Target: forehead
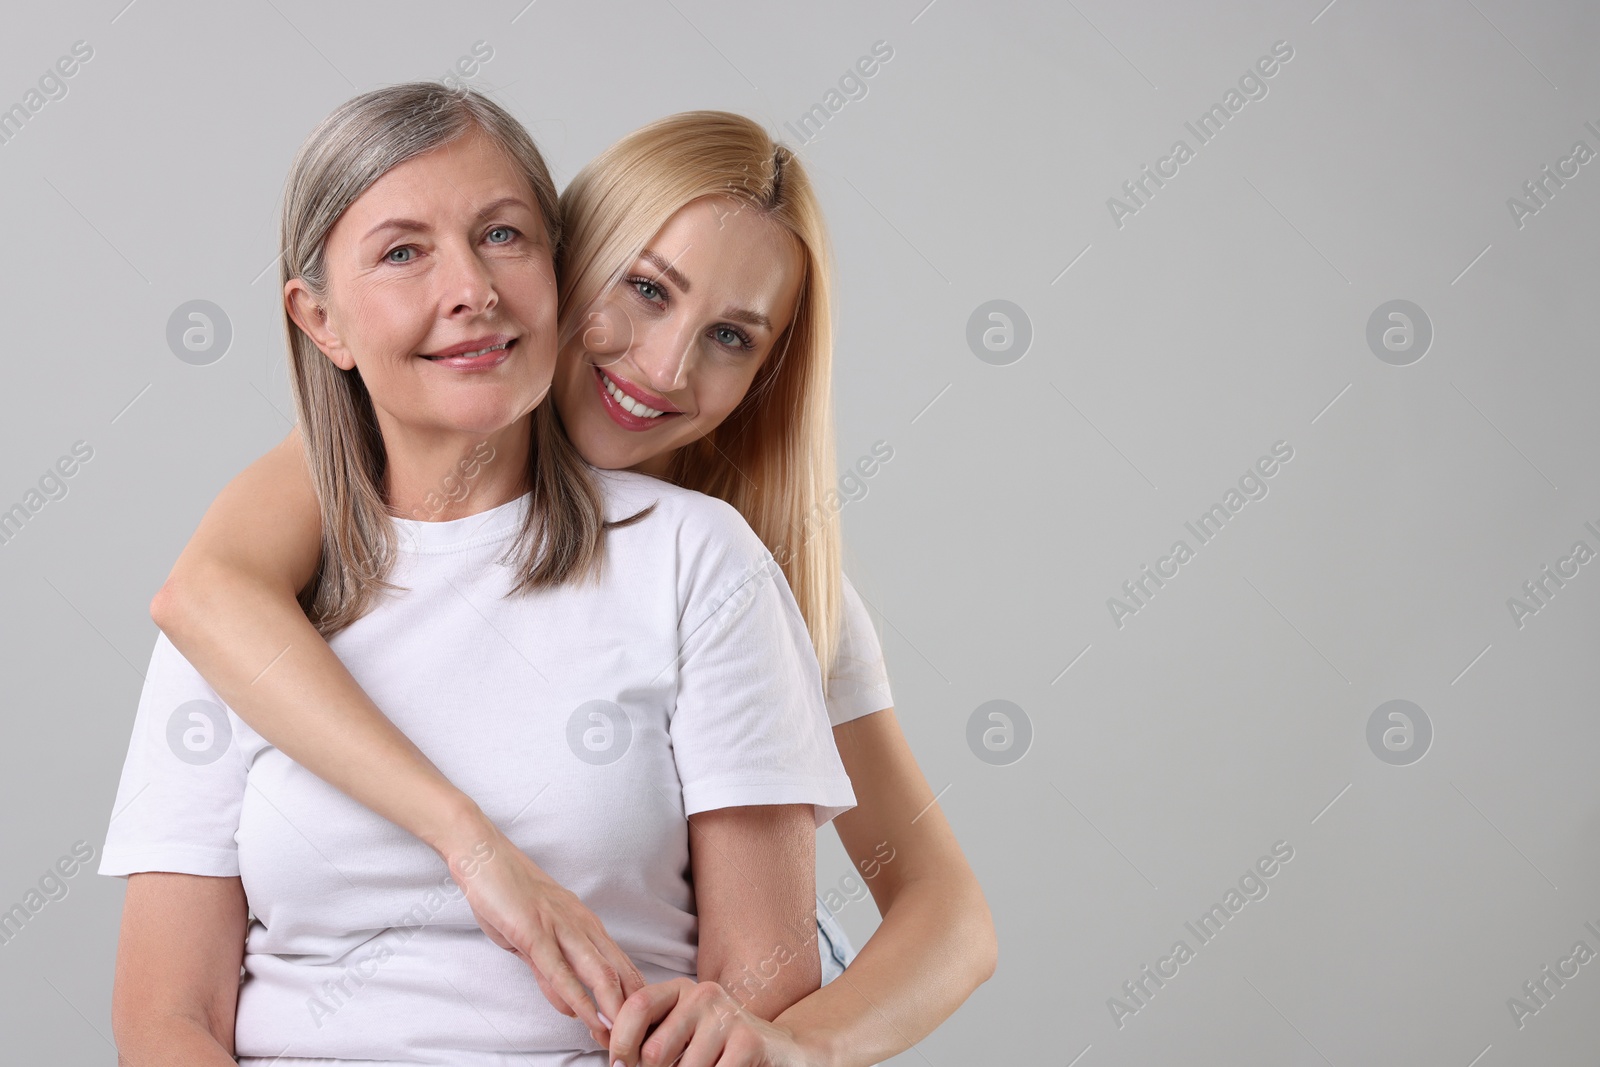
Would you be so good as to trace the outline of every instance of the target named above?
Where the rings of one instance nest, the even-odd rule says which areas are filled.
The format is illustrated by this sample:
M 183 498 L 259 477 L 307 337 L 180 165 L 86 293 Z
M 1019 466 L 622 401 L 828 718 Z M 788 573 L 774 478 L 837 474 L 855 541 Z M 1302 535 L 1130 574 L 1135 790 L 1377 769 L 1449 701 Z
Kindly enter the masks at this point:
M 537 212 L 537 204 L 525 175 L 497 143 L 475 127 L 456 139 L 410 158 L 388 170 L 349 206 L 336 229 L 354 230 L 360 222 L 369 225 L 398 211 L 415 220 L 428 213 L 443 218 L 473 215 L 483 204 L 504 196 L 517 196 Z M 361 224 L 356 237 L 367 230 Z
M 798 286 L 804 258 L 798 239 L 783 225 L 763 215 L 756 207 L 730 198 L 710 195 L 691 202 L 676 211 L 647 245 L 689 278 L 697 295 L 702 284 L 726 292 L 774 300 L 789 288 Z

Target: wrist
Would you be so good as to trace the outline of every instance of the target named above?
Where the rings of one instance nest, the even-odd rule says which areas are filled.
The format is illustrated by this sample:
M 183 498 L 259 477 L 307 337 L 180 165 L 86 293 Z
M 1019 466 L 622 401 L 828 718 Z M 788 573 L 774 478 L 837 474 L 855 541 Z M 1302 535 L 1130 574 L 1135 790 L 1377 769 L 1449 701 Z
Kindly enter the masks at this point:
M 801 1048 L 807 1067 L 844 1067 L 845 1061 L 832 1039 L 832 1035 L 815 1034 L 807 1035 L 796 1034 L 796 1043 Z
M 471 797 L 445 782 L 440 788 L 438 796 L 428 803 L 429 820 L 416 834 L 456 872 L 456 864 L 469 858 L 482 855 L 485 845 L 494 845 L 501 833 Z
M 792 1040 L 801 1057 L 800 1062 L 806 1067 L 843 1067 L 846 1061 L 842 1055 L 838 1040 L 839 1035 L 826 1027 L 801 1026 L 798 1020 L 787 1019 L 781 1013 L 773 1022 L 774 1026 L 781 1028 Z

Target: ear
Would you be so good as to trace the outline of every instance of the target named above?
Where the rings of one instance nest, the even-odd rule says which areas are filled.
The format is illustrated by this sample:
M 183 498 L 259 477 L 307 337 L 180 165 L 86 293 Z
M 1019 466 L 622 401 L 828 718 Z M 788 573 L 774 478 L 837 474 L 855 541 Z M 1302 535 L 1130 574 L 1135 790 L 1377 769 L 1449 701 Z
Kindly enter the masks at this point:
M 294 322 L 334 364 L 346 371 L 354 369 L 356 361 L 331 326 L 325 309 L 302 279 L 294 278 L 286 282 L 284 294 L 286 309 Z

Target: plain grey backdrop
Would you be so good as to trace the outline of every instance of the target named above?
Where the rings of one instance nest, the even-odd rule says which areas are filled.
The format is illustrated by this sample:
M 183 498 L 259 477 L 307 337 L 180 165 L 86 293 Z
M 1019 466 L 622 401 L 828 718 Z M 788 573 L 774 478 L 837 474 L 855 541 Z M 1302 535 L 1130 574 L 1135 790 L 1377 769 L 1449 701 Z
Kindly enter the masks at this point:
M 468 78 L 528 124 L 562 184 L 599 149 L 656 116 L 702 106 L 750 113 L 797 149 L 819 186 L 838 251 L 837 404 L 840 471 L 884 441 L 894 453 L 843 507 L 848 569 L 875 612 L 908 738 L 989 895 L 1001 942 L 999 971 L 950 1021 L 895 1064 L 1581 1064 L 1600 1048 L 1600 721 L 1600 478 L 1596 472 L 1596 223 L 1600 218 L 1600 6 L 1503 0 L 1223 2 L 582 3 L 548 0 L 463 4 L 109 0 L 12 8 L 0 52 L 0 144 L 7 344 L 0 477 L 5 733 L 0 752 L 0 912 L 17 907 L 0 948 L 0 1027 L 11 1062 L 113 1064 L 108 1012 L 123 883 L 94 874 L 155 629 L 146 606 L 218 488 L 292 428 L 274 265 L 276 207 L 291 154 L 317 121 L 350 95 L 401 80 L 444 77 L 482 41 L 493 53 Z M 194 300 L 215 305 L 198 354 L 168 336 Z M 852 867 L 831 831 L 822 834 L 818 885 L 836 888 Z M 41 904 L 40 885 L 76 846 L 95 857 Z M 870 901 L 849 901 L 838 916 L 860 945 L 879 921 Z M 870 78 L 840 82 L 881 41 L 893 54 Z

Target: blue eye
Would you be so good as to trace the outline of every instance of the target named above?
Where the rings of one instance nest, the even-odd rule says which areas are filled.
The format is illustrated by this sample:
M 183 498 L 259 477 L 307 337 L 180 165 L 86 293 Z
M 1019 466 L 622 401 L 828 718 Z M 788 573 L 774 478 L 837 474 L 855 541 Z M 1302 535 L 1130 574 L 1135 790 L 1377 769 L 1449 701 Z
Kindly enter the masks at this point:
M 723 325 L 715 328 L 714 333 L 720 343 L 731 346 L 746 348 L 751 347 L 751 342 L 746 335 L 730 326 Z
M 410 245 L 404 245 L 396 248 L 387 253 L 385 257 L 386 261 L 393 263 L 398 263 L 409 262 L 410 258 L 403 260 L 399 260 L 392 258 L 397 252 L 415 252 Z
M 647 279 L 637 278 L 631 280 L 640 296 L 652 302 L 657 302 L 664 298 L 665 293 L 659 286 Z
M 509 236 L 503 241 L 493 241 L 490 243 L 499 244 L 509 243 L 517 232 L 513 227 L 507 226 L 497 226 L 488 231 L 492 234 L 498 232 L 504 232 Z

